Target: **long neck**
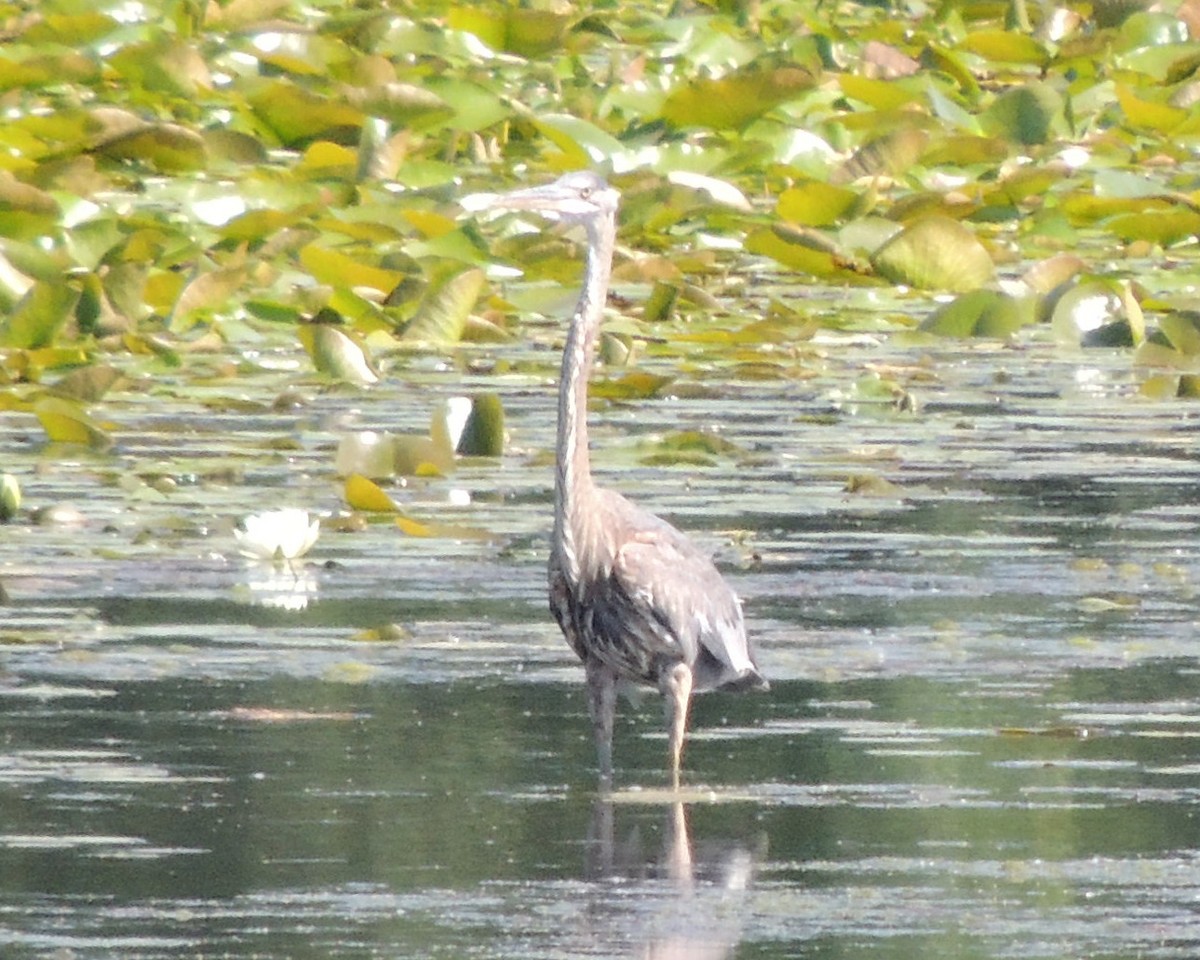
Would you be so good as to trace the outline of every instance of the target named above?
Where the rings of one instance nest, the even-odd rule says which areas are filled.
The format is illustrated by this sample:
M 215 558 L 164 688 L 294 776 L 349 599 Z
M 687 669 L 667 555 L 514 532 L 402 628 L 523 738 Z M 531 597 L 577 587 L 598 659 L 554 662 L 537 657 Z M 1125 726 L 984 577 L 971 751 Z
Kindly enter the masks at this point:
M 615 220 L 609 219 L 589 233 L 589 245 L 584 274 L 584 285 L 572 318 L 564 349 L 559 389 L 555 502 L 555 523 L 571 564 L 577 559 L 575 538 L 586 518 L 582 512 L 592 485 L 588 445 L 587 408 L 588 382 L 595 356 L 596 342 L 605 304 L 612 264 L 611 259 L 615 236 Z

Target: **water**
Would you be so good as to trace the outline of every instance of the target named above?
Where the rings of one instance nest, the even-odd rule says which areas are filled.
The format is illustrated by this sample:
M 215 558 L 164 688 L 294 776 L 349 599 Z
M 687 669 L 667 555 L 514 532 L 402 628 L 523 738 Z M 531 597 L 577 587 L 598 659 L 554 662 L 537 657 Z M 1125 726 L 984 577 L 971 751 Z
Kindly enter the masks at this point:
M 742 596 L 771 690 L 767 695 L 709 695 L 696 702 L 681 802 L 665 790 L 665 740 L 658 704 L 623 705 L 616 746 L 618 794 L 599 802 L 578 668 L 545 610 L 544 563 L 549 501 L 553 354 L 536 346 L 498 346 L 514 372 L 474 380 L 505 397 L 510 453 L 391 491 L 411 516 L 488 530 L 491 539 L 407 538 L 385 517 L 353 533 L 327 529 L 307 563 L 281 572 L 237 558 L 231 526 L 243 513 L 284 502 L 331 514 L 341 507 L 332 451 L 347 428 L 421 429 L 434 400 L 460 389 L 461 374 L 416 359 L 367 394 L 298 384 L 308 402 L 294 413 L 263 412 L 296 375 L 270 374 L 156 399 L 114 394 L 98 413 L 116 424 L 113 456 L 39 446 L 36 424 L 10 413 L 0 425 L 0 451 L 33 506 L 75 503 L 82 525 L 15 523 L 0 530 L 0 577 L 10 600 L 0 611 L 0 956 L 28 958 L 718 957 L 1193 957 L 1200 947 L 1199 698 L 1196 692 L 1194 407 L 1141 401 L 1126 353 L 834 337 L 780 361 L 788 376 L 764 380 L 700 354 L 671 397 L 598 406 L 595 415 L 596 468 L 641 503 L 678 521 L 714 551 Z M 663 431 L 715 426 L 737 449 L 707 467 L 643 464 Z M 872 369 L 911 393 L 915 413 L 864 400 L 847 387 Z M 234 393 L 254 399 L 234 409 L 213 400 Z

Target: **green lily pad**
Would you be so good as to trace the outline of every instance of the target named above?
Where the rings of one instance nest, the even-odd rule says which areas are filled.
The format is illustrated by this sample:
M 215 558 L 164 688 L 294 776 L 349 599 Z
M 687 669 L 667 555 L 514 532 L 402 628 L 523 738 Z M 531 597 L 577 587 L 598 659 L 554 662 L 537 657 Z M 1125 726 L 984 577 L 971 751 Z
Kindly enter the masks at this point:
M 1050 320 L 1053 333 L 1060 342 L 1087 347 L 1137 346 L 1145 339 L 1145 325 L 1142 311 L 1129 285 L 1121 280 L 1095 279 L 1080 282 L 1059 297 L 1053 308 Z
M 1019 299 L 1002 292 L 987 290 L 975 290 L 963 294 L 939 308 L 921 323 L 919 329 L 944 336 L 965 337 L 1006 337 L 1035 319 L 1032 299 Z
M 500 397 L 492 393 L 475 394 L 471 399 L 471 408 L 461 435 L 455 448 L 458 454 L 466 456 L 482 456 L 495 457 L 503 454 L 505 437 L 504 412 Z
M 858 196 L 854 191 L 818 181 L 806 181 L 791 186 L 780 195 L 777 205 L 777 211 L 780 217 L 793 223 L 816 227 L 829 226 L 841 219 L 858 201 Z
M 999 95 L 983 116 L 985 127 L 995 135 L 1003 136 L 1025 145 L 1045 144 L 1063 123 L 1064 99 L 1056 88 L 1044 81 L 1036 81 L 1007 90 Z
M 965 292 L 977 289 L 990 281 L 994 274 L 994 265 L 990 255 L 970 230 L 959 222 L 941 216 L 932 216 L 916 221 L 882 246 L 872 257 L 872 263 L 879 274 L 894 283 L 907 285 L 919 289 Z
M 1188 312 L 1173 312 L 1160 317 L 1158 324 L 1159 330 L 1167 338 L 1174 349 L 1187 356 L 1200 357 L 1200 315 Z
M 164 173 L 183 173 L 204 169 L 208 163 L 207 148 L 204 138 L 198 133 L 182 125 L 171 123 L 159 123 L 142 125 L 137 129 L 109 138 L 95 148 L 96 152 L 113 159 L 140 161 Z
M 381 118 L 398 127 L 404 128 L 421 129 L 448 119 L 454 115 L 454 110 L 439 96 L 426 88 L 410 84 L 390 83 L 381 86 L 350 91 L 347 96 L 348 101 L 371 117 Z
M 544 9 L 533 9 L 513 7 L 497 10 L 464 5 L 451 8 L 447 15 L 447 24 L 453 29 L 472 33 L 493 49 L 531 58 L 544 56 L 561 48 L 572 18 L 566 14 Z
M 668 123 L 681 128 L 698 127 L 716 130 L 738 130 L 779 104 L 794 99 L 815 86 L 815 78 L 805 69 L 798 67 L 779 67 L 772 69 L 750 69 L 728 74 L 719 78 L 698 78 L 672 91 L 663 103 L 662 116 Z
M 309 354 L 317 371 L 337 379 L 362 386 L 368 386 L 377 382 L 379 378 L 364 346 L 349 333 L 338 327 L 324 323 L 301 324 L 297 328 L 297 336 Z
M 885 176 L 896 177 L 903 175 L 920 159 L 929 141 L 929 135 L 925 130 L 912 126 L 905 126 L 869 141 L 856 151 L 836 173 L 835 181 L 845 183 L 867 177 Z
M 50 441 L 54 442 L 84 445 L 104 452 L 113 446 L 113 441 L 104 428 L 90 417 L 83 405 L 75 401 L 51 395 L 43 395 L 33 403 L 33 410 Z
M 811 233 L 779 226 L 754 230 L 746 237 L 745 247 L 748 252 L 769 257 L 791 269 L 819 277 L 827 277 L 835 275 L 841 271 L 837 253 L 830 240 Z
M 443 343 L 457 343 L 462 339 L 469 316 L 483 290 L 485 279 L 482 269 L 472 268 L 453 276 L 442 285 L 426 294 L 412 319 L 404 327 L 400 334 L 401 340 Z
M 0 343 L 9 346 L 27 349 L 50 346 L 59 332 L 71 317 L 79 295 L 78 291 L 61 281 L 52 283 L 38 280 L 21 299 L 9 316 L 0 319 Z
M 284 145 L 294 146 L 319 137 L 330 137 L 340 131 L 359 129 L 364 119 L 362 111 L 345 101 L 324 97 L 283 80 L 278 80 L 264 86 L 249 97 L 249 103 L 260 118 L 276 135 Z

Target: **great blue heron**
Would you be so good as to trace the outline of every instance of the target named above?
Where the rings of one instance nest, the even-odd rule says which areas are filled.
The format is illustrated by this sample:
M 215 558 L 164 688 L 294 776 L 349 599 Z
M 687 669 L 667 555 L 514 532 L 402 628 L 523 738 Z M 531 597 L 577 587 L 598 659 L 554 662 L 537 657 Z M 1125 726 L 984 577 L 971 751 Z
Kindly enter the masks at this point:
M 766 688 L 747 640 L 740 602 L 709 558 L 678 530 L 615 492 L 594 485 L 590 467 L 587 421 L 587 388 L 611 274 L 619 193 L 594 172 L 572 172 L 550 184 L 489 197 L 473 204 L 472 209 L 532 211 L 551 221 L 584 227 L 588 241 L 582 291 L 567 334 L 559 383 L 554 527 L 549 566 L 550 607 L 571 646 L 584 664 L 602 788 L 611 789 L 613 728 L 618 685 L 631 684 L 656 686 L 666 699 L 672 784 L 677 789 L 691 693 L 719 688 Z

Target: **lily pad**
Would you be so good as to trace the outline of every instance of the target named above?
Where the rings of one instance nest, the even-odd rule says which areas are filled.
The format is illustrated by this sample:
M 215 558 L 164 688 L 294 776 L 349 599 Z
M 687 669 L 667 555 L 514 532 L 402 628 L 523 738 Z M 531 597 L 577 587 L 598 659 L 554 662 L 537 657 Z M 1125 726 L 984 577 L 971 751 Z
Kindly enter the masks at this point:
M 297 328 L 297 336 L 309 354 L 318 372 L 361 386 L 368 386 L 378 382 L 378 376 L 364 346 L 353 335 L 338 327 L 323 323 L 300 324 Z
M 466 456 L 482 456 L 495 457 L 503 454 L 505 434 L 503 405 L 499 396 L 493 393 L 484 393 L 471 397 L 471 408 L 461 435 L 455 447 L 457 453 Z
M 1063 123 L 1064 101 L 1062 94 L 1047 82 L 1036 81 L 1007 90 L 999 95 L 983 117 L 985 125 L 991 132 L 1025 145 L 1043 144 L 1049 141 L 1055 129 Z
M 441 343 L 456 343 L 462 339 L 469 316 L 479 298 L 485 283 L 483 271 L 475 267 L 453 276 L 440 287 L 428 293 L 422 301 L 414 317 L 404 327 L 399 335 L 402 340 Z
M 1089 347 L 1137 346 L 1145 339 L 1145 325 L 1142 311 L 1129 285 L 1122 281 L 1103 279 L 1081 281 L 1064 293 L 1055 303 L 1051 316 L 1051 328 L 1059 342 Z
M 972 291 L 989 282 L 994 274 L 994 265 L 990 255 L 970 230 L 959 222 L 941 216 L 932 216 L 917 221 L 887 242 L 872 256 L 872 264 L 880 275 L 893 282 L 927 290 Z
M 33 403 L 33 410 L 50 441 L 55 442 L 84 445 L 104 452 L 113 446 L 113 441 L 104 428 L 90 417 L 82 405 L 67 399 L 45 394 Z
M 29 349 L 51 345 L 59 332 L 70 319 L 79 296 L 78 291 L 62 281 L 54 283 L 39 281 L 24 295 L 11 313 L 0 320 L 0 343 L 10 346 Z
M 375 482 L 358 473 L 347 476 L 344 487 L 344 495 L 347 505 L 353 509 L 368 512 L 378 512 L 395 513 L 398 508 L 392 500 Z
M 1033 298 L 1019 299 L 1002 292 L 987 290 L 975 290 L 963 294 L 939 308 L 920 324 L 921 330 L 945 336 L 966 337 L 1006 337 L 1035 319 Z
M 570 23 L 569 15 L 548 9 L 509 7 L 495 10 L 476 5 L 460 5 L 449 10 L 446 23 L 453 29 L 472 33 L 493 49 L 531 58 L 547 55 L 561 47 Z
M 738 130 L 779 104 L 794 99 L 814 87 L 815 79 L 806 69 L 798 67 L 780 67 L 772 69 L 750 69 L 715 78 L 701 78 L 693 80 L 669 94 L 662 108 L 662 119 L 677 127 L 698 127 L 716 130 Z

